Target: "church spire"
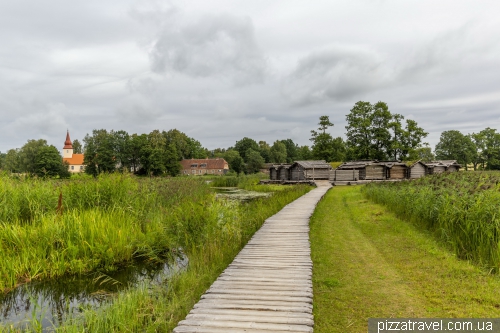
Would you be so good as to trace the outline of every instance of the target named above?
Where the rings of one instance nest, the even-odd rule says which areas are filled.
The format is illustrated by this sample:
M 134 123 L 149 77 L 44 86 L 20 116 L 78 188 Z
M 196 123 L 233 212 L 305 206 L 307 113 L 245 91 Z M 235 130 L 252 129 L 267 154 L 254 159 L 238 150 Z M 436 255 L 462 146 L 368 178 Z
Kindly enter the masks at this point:
M 72 142 L 69 135 L 69 130 L 67 130 L 66 140 L 65 141 L 63 149 L 73 149 L 72 144 Z

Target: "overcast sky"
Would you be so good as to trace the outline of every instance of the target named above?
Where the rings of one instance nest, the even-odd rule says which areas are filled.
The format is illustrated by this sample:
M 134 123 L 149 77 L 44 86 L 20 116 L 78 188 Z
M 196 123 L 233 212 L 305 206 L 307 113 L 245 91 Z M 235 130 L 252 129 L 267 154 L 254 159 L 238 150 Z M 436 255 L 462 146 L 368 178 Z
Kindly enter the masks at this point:
M 333 136 L 345 136 L 345 116 L 357 101 L 386 102 L 392 112 L 417 121 L 430 134 L 426 140 L 434 148 L 442 131 L 456 129 L 466 133 L 477 132 L 487 127 L 500 128 L 500 2 L 496 0 L 469 1 L 455 0 L 388 0 L 262 1 L 213 0 L 153 1 L 101 0 L 72 1 L 62 0 L 2 0 L 0 4 L 0 152 L 20 147 L 30 139 L 44 139 L 62 150 L 67 128 L 72 138 L 81 140 L 94 129 L 125 130 L 130 133 L 148 133 L 155 129 L 166 130 L 175 128 L 198 140 L 207 148 L 227 147 L 246 136 L 272 144 L 275 140 L 290 138 L 300 145 L 310 145 L 310 130 L 316 128 L 319 116 L 327 114 L 335 125 L 330 132 Z

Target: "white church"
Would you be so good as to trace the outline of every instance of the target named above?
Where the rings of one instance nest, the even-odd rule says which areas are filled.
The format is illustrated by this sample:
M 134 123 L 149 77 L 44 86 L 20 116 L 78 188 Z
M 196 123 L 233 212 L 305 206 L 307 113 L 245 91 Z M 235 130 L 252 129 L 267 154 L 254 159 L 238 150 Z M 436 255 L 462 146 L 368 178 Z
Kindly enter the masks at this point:
M 83 172 L 84 168 L 84 154 L 74 154 L 73 151 L 72 142 L 70 139 L 69 131 L 67 131 L 66 139 L 64 143 L 63 152 L 62 157 L 63 155 L 63 161 L 69 164 L 68 168 L 71 173 L 76 173 Z

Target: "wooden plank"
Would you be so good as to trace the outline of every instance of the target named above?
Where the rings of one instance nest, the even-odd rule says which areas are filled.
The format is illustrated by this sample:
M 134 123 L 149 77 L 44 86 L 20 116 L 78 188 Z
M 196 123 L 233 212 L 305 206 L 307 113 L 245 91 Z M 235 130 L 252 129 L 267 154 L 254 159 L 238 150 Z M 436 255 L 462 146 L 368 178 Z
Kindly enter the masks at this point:
M 256 289 L 282 291 L 280 290 L 297 291 L 311 291 L 313 289 L 303 284 L 287 285 L 266 283 L 244 282 L 217 281 L 213 283 L 211 288 L 216 287 L 221 287 L 233 289 L 247 289 L 254 290 Z
M 280 333 L 278 332 L 297 333 L 303 333 L 300 331 L 292 331 L 294 330 L 281 331 L 264 329 L 242 328 L 233 328 L 235 327 L 227 328 L 220 327 L 200 326 L 179 326 L 173 330 L 174 333 L 268 333 L 275 332 Z
M 280 212 L 267 219 L 263 226 L 254 236 L 206 292 L 183 321 L 173 330 L 177 333 L 201 332 L 208 333 L 240 332 L 255 333 L 286 332 L 313 332 L 312 299 L 312 263 L 310 256 L 309 228 L 308 223 L 316 204 L 331 185 L 326 181 L 320 182 L 317 188 L 287 206 Z
M 312 326 L 303 325 L 281 324 L 269 323 L 249 322 L 214 320 L 183 320 L 178 324 L 189 326 L 207 326 L 229 328 L 252 328 L 270 330 L 277 332 L 282 331 L 288 332 L 289 331 L 312 333 L 313 331 Z
M 217 295 L 240 295 L 248 296 L 246 295 L 257 296 L 274 296 L 297 297 L 312 297 L 312 291 L 300 290 L 272 290 L 257 288 L 259 289 L 237 288 L 224 287 L 216 286 L 217 287 L 212 286 L 207 290 L 206 294 Z
M 193 307 L 196 308 L 200 307 L 207 308 L 239 309 L 251 309 L 273 311 L 303 312 L 312 313 L 312 304 L 310 303 L 287 301 L 261 300 L 253 300 L 233 299 L 222 302 L 217 299 L 202 299 Z
M 260 314 L 242 314 L 236 311 L 233 313 L 211 313 L 207 314 L 203 313 L 191 313 L 186 316 L 186 320 L 193 321 L 222 321 L 245 322 L 264 323 L 283 324 L 304 325 L 313 326 L 314 324 L 312 318 L 301 317 L 297 317 L 271 316 L 264 316 Z
M 202 308 L 195 308 L 189 313 L 196 314 L 233 314 L 253 316 L 273 317 L 277 317 L 298 318 L 302 318 L 313 319 L 313 315 L 309 313 L 303 312 L 274 311 L 261 311 L 255 310 L 233 309 L 224 309 Z

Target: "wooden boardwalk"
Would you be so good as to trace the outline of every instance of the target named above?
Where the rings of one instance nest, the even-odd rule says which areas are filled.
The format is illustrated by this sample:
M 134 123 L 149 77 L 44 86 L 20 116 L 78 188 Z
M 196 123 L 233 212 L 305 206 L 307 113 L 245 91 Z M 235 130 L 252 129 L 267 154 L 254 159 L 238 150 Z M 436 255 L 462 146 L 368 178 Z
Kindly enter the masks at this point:
M 233 261 L 201 298 L 184 320 L 174 329 L 174 333 L 185 333 L 196 332 L 205 333 L 226 332 L 239 333 L 243 332 L 254 333 L 285 332 L 313 332 L 312 298 L 312 262 L 310 256 L 309 229 L 309 219 L 317 203 L 331 186 L 327 181 L 319 183 L 317 188 L 286 206 L 279 212 L 267 220 Z

